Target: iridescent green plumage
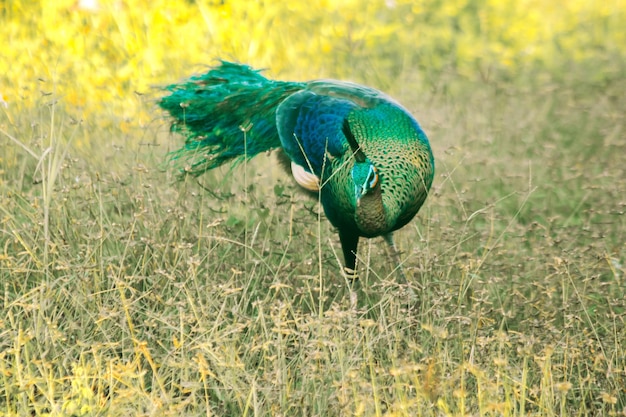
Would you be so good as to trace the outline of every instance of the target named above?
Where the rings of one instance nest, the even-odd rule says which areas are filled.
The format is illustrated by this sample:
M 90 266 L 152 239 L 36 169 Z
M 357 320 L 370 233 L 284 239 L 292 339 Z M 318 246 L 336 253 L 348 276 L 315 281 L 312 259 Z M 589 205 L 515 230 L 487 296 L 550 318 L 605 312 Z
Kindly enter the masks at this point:
M 393 248 L 391 233 L 406 224 L 414 217 L 427 197 L 434 175 L 434 160 L 427 137 L 410 113 L 383 93 L 371 88 L 347 82 L 332 80 L 320 80 L 303 83 L 269 80 L 247 66 L 224 62 L 202 75 L 168 87 L 170 95 L 163 97 L 159 103 L 173 118 L 172 129 L 186 136 L 185 146 L 171 155 L 171 159 L 182 163 L 183 172 L 197 175 L 231 160 L 235 161 L 280 147 L 291 161 L 294 177 L 299 184 L 310 190 L 321 186 L 320 195 L 327 218 L 339 231 L 347 271 L 354 271 L 359 237 L 385 236 Z
M 304 88 L 304 84 L 268 80 L 249 67 L 223 61 L 220 66 L 204 74 L 192 77 L 182 83 L 169 86 L 170 95 L 161 98 L 159 105 L 169 113 L 173 120 L 171 129 L 182 134 L 186 137 L 185 147 L 171 154 L 171 159 L 179 162 L 185 172 L 196 176 L 232 160 L 240 160 L 280 146 L 276 124 L 276 107 L 293 93 Z M 247 138 L 246 143 L 242 139 L 244 130 Z

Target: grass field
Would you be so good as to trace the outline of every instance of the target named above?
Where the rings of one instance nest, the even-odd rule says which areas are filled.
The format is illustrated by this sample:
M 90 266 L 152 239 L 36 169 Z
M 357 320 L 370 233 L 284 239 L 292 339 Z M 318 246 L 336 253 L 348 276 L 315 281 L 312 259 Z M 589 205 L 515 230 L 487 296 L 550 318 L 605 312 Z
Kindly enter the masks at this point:
M 0 416 L 81 416 L 110 415 L 197 416 L 626 416 L 626 82 L 623 55 L 564 66 L 559 71 L 531 71 L 473 78 L 445 71 L 425 85 L 418 72 L 405 65 L 397 78 L 383 78 L 386 89 L 416 115 L 430 138 L 438 167 L 433 189 L 419 216 L 395 236 L 411 284 L 424 287 L 417 302 L 395 282 L 381 239 L 361 242 L 361 282 L 356 306 L 351 303 L 347 284 L 340 272 L 340 244 L 317 202 L 305 197 L 266 155 L 234 168 L 223 167 L 196 180 L 177 182 L 163 160 L 182 141 L 170 132 L 152 102 L 158 91 L 129 98 L 150 117 L 141 123 L 106 109 L 86 117 L 49 79 L 33 80 L 27 105 L 0 106 Z M 357 82 L 370 74 L 364 64 L 354 70 Z

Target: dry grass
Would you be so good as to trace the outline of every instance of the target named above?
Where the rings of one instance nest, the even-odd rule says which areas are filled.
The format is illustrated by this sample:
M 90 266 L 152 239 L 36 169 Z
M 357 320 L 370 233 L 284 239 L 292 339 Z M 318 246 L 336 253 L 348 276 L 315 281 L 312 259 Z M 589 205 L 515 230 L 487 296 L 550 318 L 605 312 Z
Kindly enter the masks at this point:
M 122 415 L 189 416 L 626 416 L 626 220 L 626 146 L 624 33 L 625 0 L 598 3 L 569 0 L 561 2 L 390 1 L 381 2 L 267 2 L 242 0 L 180 2 L 133 0 L 100 2 L 101 9 L 89 10 L 73 0 L 30 2 L 0 1 L 0 39 L 5 45 L 0 70 L 0 417 Z M 175 81 L 218 56 L 270 68 L 270 75 L 295 79 L 342 76 L 383 88 L 414 112 L 431 139 L 438 167 L 433 190 L 420 215 L 396 235 L 410 282 L 424 286 L 418 302 L 397 285 L 380 240 L 363 241 L 360 252 L 362 281 L 355 306 L 339 270 L 337 238 L 316 202 L 304 197 L 270 159 L 260 156 L 244 166 L 218 169 L 194 182 L 177 183 L 163 164 L 165 154 L 180 144 L 154 109 L 150 86 Z
M 362 244 L 363 278 L 357 306 L 352 306 L 337 263 L 338 240 L 314 202 L 300 196 L 297 189 L 263 157 L 231 171 L 223 168 L 200 179 L 210 194 L 193 182 L 177 183 L 158 168 L 167 149 L 175 142 L 157 120 L 150 129 L 97 129 L 43 98 L 34 110 L 24 111 L 3 127 L 1 147 L 5 165 L 0 176 L 2 317 L 0 324 L 0 415 L 354 415 L 359 416 L 522 415 L 626 415 L 626 305 L 624 295 L 626 174 L 624 166 L 626 87 L 618 77 L 601 85 L 557 81 L 524 88 L 512 83 L 462 84 L 453 94 L 438 89 L 407 105 L 415 111 L 432 139 L 439 169 L 432 195 L 418 218 L 397 235 L 411 281 L 425 285 L 417 305 L 396 285 L 377 240 Z M 71 148 L 76 136 L 93 145 L 89 153 Z

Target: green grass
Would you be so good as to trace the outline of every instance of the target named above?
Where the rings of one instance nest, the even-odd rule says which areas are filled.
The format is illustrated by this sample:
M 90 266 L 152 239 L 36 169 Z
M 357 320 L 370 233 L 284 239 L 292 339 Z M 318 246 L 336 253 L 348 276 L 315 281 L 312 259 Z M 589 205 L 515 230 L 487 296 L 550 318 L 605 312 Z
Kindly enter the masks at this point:
M 418 217 L 396 235 L 410 281 L 424 287 L 416 304 L 395 282 L 380 239 L 361 242 L 362 281 L 355 306 L 340 272 L 338 239 L 314 201 L 304 197 L 265 155 L 232 170 L 222 168 L 195 181 L 175 182 L 172 172 L 161 170 L 164 154 L 181 140 L 169 135 L 158 115 L 148 129 L 119 130 L 114 116 L 80 122 L 80 115 L 42 98 L 39 106 L 0 116 L 0 281 L 3 287 L 0 320 L 0 416 L 44 415 L 423 416 L 458 415 L 485 416 L 626 415 L 626 306 L 624 277 L 626 258 L 625 83 L 619 76 L 589 83 L 582 74 L 570 80 L 473 84 L 456 80 L 455 88 L 442 84 L 417 97 L 409 85 L 396 86 L 395 96 L 416 114 L 431 138 L 437 162 L 437 174 L 432 193 Z

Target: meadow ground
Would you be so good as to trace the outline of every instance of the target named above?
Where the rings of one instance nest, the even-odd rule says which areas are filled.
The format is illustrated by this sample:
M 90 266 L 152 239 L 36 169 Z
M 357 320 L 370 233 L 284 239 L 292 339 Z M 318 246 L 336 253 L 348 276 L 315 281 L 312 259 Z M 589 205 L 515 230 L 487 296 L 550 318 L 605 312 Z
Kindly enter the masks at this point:
M 153 118 L 143 126 L 109 111 L 87 117 L 63 100 L 49 80 L 39 80 L 32 106 L 0 108 L 0 281 L 2 288 L 0 319 L 0 416 L 142 415 L 165 416 L 462 416 L 626 416 L 626 93 L 623 57 L 612 57 L 603 76 L 589 77 L 594 67 L 572 65 L 558 72 L 529 72 L 517 77 L 468 78 L 452 73 L 439 75 L 426 89 L 415 71 L 406 66 L 396 80 L 387 79 L 388 91 L 416 115 L 430 138 L 438 167 L 433 189 L 419 215 L 395 236 L 412 286 L 423 288 L 417 301 L 405 295 L 388 264 L 382 239 L 364 240 L 360 247 L 361 281 L 356 305 L 352 305 L 340 268 L 338 237 L 325 219 L 317 202 L 303 196 L 268 156 L 261 155 L 246 164 L 219 169 L 195 180 L 177 182 L 163 160 L 182 140 L 171 134 L 152 102 L 155 91 L 133 97 Z

